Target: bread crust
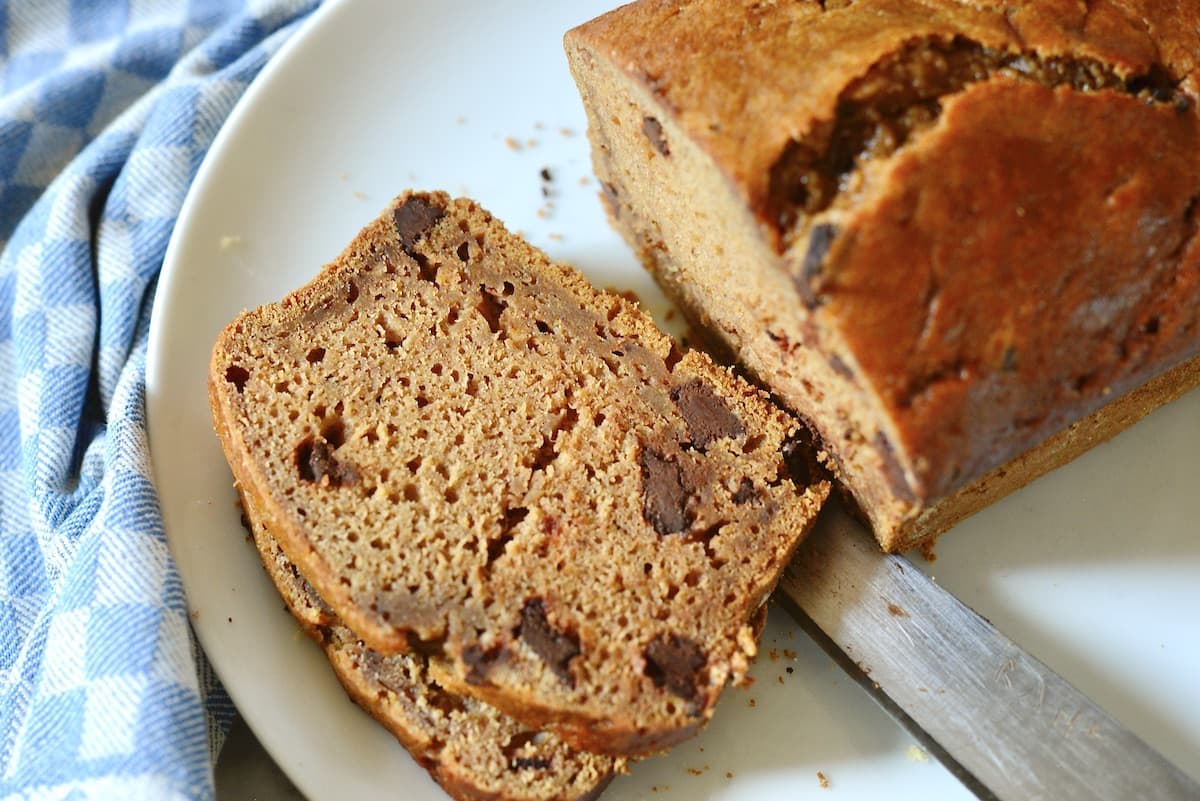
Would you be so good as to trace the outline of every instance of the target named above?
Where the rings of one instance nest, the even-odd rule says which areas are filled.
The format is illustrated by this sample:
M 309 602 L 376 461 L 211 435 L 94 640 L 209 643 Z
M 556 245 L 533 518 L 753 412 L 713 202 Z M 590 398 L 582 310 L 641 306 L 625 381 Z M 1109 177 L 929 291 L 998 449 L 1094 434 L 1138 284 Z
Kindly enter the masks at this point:
M 771 167 L 790 140 L 804 138 L 821 122 L 833 119 L 845 85 L 912 39 L 964 37 L 994 49 L 1034 52 L 1044 57 L 1092 58 L 1125 75 L 1147 72 L 1157 63 L 1179 80 L 1200 70 L 1200 10 L 1181 0 L 1100 0 L 1083 4 L 1060 0 L 838 0 L 762 3 L 751 0 L 642 0 L 618 8 L 567 33 L 566 43 L 619 66 L 624 74 L 655 96 L 685 136 L 697 143 L 723 171 L 745 204 L 754 209 L 766 208 Z

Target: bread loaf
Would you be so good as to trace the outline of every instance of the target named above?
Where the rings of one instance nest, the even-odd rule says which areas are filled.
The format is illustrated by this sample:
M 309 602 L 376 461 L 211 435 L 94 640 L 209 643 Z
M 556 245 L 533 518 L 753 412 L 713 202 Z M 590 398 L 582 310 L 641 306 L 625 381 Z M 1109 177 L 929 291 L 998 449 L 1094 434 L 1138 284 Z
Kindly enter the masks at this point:
M 937 535 L 959 519 L 1103 439 L 1200 382 L 1200 239 L 1196 238 L 1200 175 L 1200 12 L 1196 4 L 1159 0 L 1097 0 L 1077 3 L 1022 0 L 833 0 L 766 3 L 747 0 L 640 0 L 568 32 L 565 49 L 587 110 L 594 162 L 611 221 L 688 316 L 815 429 L 882 545 L 893 551 Z
M 444 688 L 486 701 L 532 728 L 551 728 L 578 749 L 626 756 L 658 751 L 692 734 L 709 719 L 723 686 L 744 676 L 756 648 L 753 619 L 829 490 L 806 460 L 805 432 L 754 389 L 697 352 L 683 353 L 629 300 L 595 290 L 575 271 L 551 262 L 472 202 L 427 192 L 399 198 L 310 284 L 277 303 L 243 314 L 222 333 L 214 349 L 209 386 L 216 428 L 237 481 L 287 555 L 346 626 L 382 657 L 412 651 L 428 655 L 431 673 Z

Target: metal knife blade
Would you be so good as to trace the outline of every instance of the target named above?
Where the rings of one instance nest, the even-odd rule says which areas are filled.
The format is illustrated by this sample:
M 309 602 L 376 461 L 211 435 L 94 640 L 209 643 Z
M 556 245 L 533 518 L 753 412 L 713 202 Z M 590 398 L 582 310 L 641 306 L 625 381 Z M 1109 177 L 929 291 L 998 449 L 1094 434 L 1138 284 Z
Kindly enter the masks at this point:
M 800 623 L 874 698 L 978 797 L 1003 801 L 1126 801 L 1133 799 L 1176 801 L 1200 799 L 1200 785 L 1059 676 L 1000 633 L 992 625 L 900 556 L 882 554 L 869 532 L 835 503 L 831 503 L 781 579 L 779 598 Z

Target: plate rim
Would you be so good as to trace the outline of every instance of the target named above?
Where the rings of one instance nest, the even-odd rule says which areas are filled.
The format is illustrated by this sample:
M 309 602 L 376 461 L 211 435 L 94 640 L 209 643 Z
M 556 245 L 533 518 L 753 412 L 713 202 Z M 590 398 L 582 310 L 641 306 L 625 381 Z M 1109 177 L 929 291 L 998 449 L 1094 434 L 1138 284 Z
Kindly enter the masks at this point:
M 171 301 L 183 271 L 180 266 L 182 243 L 197 222 L 195 210 L 209 190 L 216 169 L 248 116 L 264 96 L 269 94 L 315 34 L 347 9 L 359 4 L 359 0 L 329 0 L 314 11 L 281 47 L 244 91 L 215 137 L 198 170 L 181 206 L 158 279 L 151 315 L 145 377 L 147 428 L 153 478 L 156 488 L 159 484 L 158 462 L 154 458 L 155 428 L 163 422 L 157 421 L 152 398 L 162 391 L 162 369 L 170 354 L 163 349 L 163 340 L 168 322 L 163 310 Z M 216 622 L 210 619 L 198 620 L 189 620 L 200 646 L 207 652 Z M 260 729 L 252 703 L 248 708 L 232 689 L 230 695 L 249 726 L 258 736 Z M 275 752 L 276 744 L 268 737 L 260 740 L 267 752 L 282 768 L 288 761 L 286 756 Z M 170 529 L 165 529 L 166 541 L 173 558 L 177 558 L 178 550 Z M 298 786 L 303 786 L 291 769 L 284 770 Z M 216 662 L 211 665 L 221 675 Z

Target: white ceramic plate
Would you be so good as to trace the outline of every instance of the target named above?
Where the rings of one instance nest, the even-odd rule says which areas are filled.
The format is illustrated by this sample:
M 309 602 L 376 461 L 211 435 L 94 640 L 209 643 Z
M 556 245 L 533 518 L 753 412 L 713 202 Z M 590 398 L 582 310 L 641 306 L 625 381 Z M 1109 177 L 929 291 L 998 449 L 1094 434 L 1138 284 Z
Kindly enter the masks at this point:
M 195 629 L 237 705 L 265 746 L 311 801 L 445 798 L 386 733 L 347 701 L 321 657 L 283 611 L 240 527 L 231 478 L 211 429 L 205 385 L 209 349 L 219 330 L 243 308 L 275 300 L 310 278 L 394 195 L 410 185 L 472 195 L 555 257 L 573 263 L 600 285 L 634 289 L 660 317 L 666 305 L 603 218 L 590 172 L 582 112 L 561 51 L 561 33 L 613 5 L 609 2 L 348 0 L 323 8 L 254 84 L 217 140 L 188 198 L 167 258 L 154 309 L 148 377 L 150 435 L 167 534 L 185 583 Z M 1194 393 L 1106 445 L 962 525 L 938 547 L 936 578 L 1191 773 L 1200 774 L 1200 411 L 1200 393 Z M 922 761 L 911 740 L 777 610 L 766 633 L 753 688 L 728 692 L 710 729 L 668 756 L 644 762 L 610 786 L 606 799 L 894 799 L 966 798 L 969 794 L 937 763 Z M 545 166 L 553 172 L 553 208 L 546 216 L 539 172 Z

